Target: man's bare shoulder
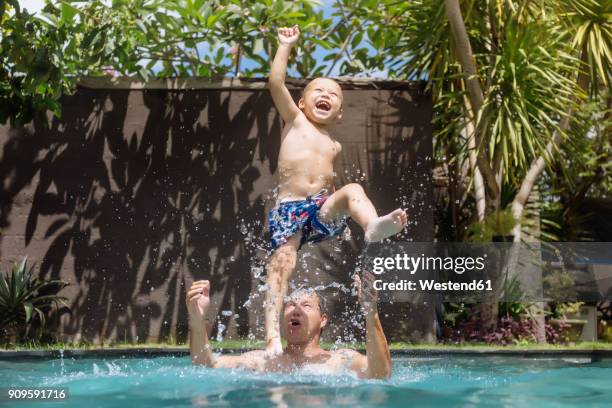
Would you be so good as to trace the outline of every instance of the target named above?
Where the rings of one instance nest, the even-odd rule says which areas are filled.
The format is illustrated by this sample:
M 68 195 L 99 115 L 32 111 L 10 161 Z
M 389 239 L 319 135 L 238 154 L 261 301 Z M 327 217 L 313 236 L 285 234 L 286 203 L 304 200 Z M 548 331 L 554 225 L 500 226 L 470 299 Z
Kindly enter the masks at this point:
M 265 358 L 265 350 L 251 350 L 253 351 L 246 352 L 242 354 L 241 355 L 242 358 L 252 360 L 262 360 L 262 362 Z
M 248 369 L 255 370 L 259 369 L 263 364 L 265 355 L 263 350 L 255 350 L 236 355 L 224 355 L 219 357 L 216 362 L 216 368 L 244 368 Z
M 345 359 L 352 359 L 356 358 L 365 357 L 365 356 L 356 350 L 348 348 L 342 348 L 344 349 L 339 349 L 332 352 L 334 356 L 336 356 Z
M 334 352 L 335 358 L 340 359 L 340 364 L 354 372 L 361 377 L 364 373 L 366 369 L 367 365 L 367 357 L 363 354 L 353 349 L 350 349 L 340 349 Z

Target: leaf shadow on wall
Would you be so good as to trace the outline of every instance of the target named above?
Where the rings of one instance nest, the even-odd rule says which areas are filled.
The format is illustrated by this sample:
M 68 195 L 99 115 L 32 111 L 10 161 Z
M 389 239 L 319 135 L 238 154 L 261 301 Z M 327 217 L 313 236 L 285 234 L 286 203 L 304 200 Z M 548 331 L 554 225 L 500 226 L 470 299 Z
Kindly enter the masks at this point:
M 234 310 L 245 302 L 251 292 L 251 260 L 254 249 L 244 238 L 239 226 L 247 225 L 253 237 L 263 236 L 264 196 L 254 191 L 254 185 L 261 176 L 262 162 L 275 171 L 279 139 L 269 135 L 280 135 L 280 119 L 270 116 L 271 102 L 268 93 L 254 92 L 236 102 L 231 91 L 140 91 L 142 99 L 139 116 L 130 110 L 137 99 L 126 90 L 81 90 L 63 99 L 63 116 L 52 120 L 49 130 L 37 125 L 11 130 L 0 165 L 0 174 L 6 181 L 0 191 L 2 210 L 0 226 L 7 226 L 13 203 L 19 192 L 33 182 L 35 189 L 25 228 L 25 246 L 44 244 L 46 249 L 40 268 L 40 278 L 66 278 L 66 270 L 73 270 L 71 315 L 64 318 L 63 332 L 80 334 L 83 339 L 96 340 L 113 338 L 120 341 L 186 339 L 187 315 L 184 298 L 186 286 L 196 279 L 210 279 L 218 310 Z M 237 335 L 248 334 L 248 318 L 244 312 L 236 323 Z M 219 316 L 225 326 L 229 325 L 230 316 Z

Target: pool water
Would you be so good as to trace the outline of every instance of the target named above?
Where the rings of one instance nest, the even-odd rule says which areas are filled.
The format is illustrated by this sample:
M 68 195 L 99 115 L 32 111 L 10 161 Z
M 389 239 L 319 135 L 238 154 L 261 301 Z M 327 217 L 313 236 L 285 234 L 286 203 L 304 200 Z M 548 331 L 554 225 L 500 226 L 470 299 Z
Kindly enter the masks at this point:
M 26 407 L 140 407 L 153 408 L 160 407 L 225 406 L 248 407 L 306 407 L 310 406 L 389 407 L 411 406 L 420 407 L 526 406 L 549 407 L 608 407 L 612 405 L 612 360 L 593 362 L 589 359 L 566 358 L 474 357 L 444 357 L 425 358 L 394 358 L 393 376 L 388 380 L 360 380 L 348 375 L 334 377 L 308 374 L 261 374 L 243 371 L 217 370 L 192 366 L 189 357 L 123 358 L 94 358 L 6 361 L 0 361 L 0 388 L 17 387 L 68 387 L 70 399 L 62 403 L 18 402 L 5 402 L 5 406 Z

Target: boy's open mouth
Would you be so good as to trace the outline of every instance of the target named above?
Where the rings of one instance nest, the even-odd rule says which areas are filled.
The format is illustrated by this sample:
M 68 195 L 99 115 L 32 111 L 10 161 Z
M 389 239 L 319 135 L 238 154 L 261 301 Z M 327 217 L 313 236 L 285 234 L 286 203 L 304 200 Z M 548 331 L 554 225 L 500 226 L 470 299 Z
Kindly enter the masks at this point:
M 291 319 L 290 322 L 290 326 L 299 326 L 302 324 L 298 321 L 300 320 L 295 319 Z
M 325 111 L 329 111 L 331 108 L 331 104 L 328 102 L 324 100 L 319 100 L 321 101 L 316 102 L 315 107 L 319 110 Z

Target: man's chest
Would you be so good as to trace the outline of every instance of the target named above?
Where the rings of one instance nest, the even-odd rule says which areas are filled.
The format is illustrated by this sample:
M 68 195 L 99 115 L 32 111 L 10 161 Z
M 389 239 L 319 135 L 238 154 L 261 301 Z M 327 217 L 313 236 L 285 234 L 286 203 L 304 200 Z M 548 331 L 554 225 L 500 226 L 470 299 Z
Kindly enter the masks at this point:
M 276 366 L 274 371 L 287 372 L 299 372 L 303 374 L 334 374 L 342 371 L 346 365 L 346 359 L 340 358 L 337 356 L 330 356 L 332 357 L 318 358 L 308 361 L 300 361 L 298 362 L 290 360 L 280 360 L 276 362 Z

